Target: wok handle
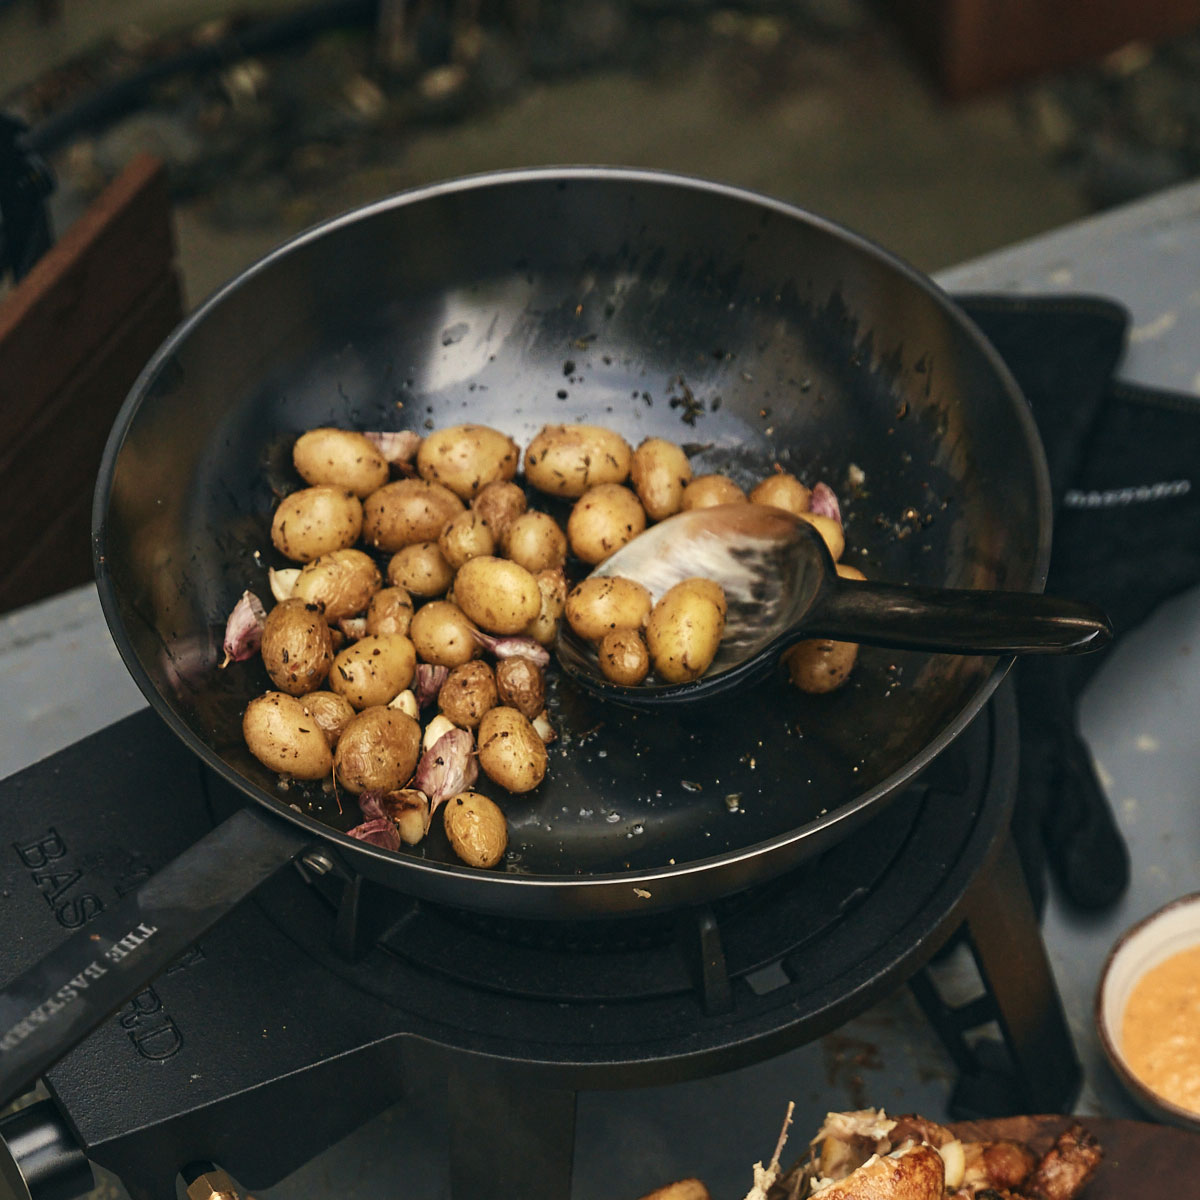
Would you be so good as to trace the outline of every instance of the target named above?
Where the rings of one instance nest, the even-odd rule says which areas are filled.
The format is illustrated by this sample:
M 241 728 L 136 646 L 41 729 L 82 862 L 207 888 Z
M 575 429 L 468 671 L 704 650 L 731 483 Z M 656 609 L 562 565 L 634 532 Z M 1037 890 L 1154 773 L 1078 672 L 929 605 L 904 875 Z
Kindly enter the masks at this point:
M 103 911 L 4 988 L 0 998 L 0 1107 L 17 1097 L 119 1007 L 149 983 L 179 955 L 259 885 L 310 846 L 312 841 L 286 822 L 252 808 L 242 808 L 211 831 L 113 907 Z
M 1082 602 L 1034 593 L 979 590 L 953 590 L 834 579 L 829 582 L 792 639 L 821 636 L 890 648 L 987 655 L 1060 654 L 1084 653 L 1103 648 L 1112 640 L 1112 626 L 1100 608 Z

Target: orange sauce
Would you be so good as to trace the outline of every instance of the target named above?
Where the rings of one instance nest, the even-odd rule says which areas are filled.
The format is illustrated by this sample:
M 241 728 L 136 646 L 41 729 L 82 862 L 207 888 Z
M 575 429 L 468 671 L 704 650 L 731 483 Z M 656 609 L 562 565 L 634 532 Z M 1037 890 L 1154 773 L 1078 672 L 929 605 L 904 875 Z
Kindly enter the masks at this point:
M 1124 1012 L 1122 1023 L 1122 1053 L 1132 1072 L 1155 1093 L 1178 1106 L 1200 1113 L 1200 945 L 1178 952 L 1147 972 L 1134 987 Z

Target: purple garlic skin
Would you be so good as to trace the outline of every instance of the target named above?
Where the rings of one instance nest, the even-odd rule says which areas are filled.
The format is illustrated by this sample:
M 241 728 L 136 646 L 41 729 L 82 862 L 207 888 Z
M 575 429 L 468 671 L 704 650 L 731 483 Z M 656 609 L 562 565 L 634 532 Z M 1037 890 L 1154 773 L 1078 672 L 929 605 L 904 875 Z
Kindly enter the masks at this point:
M 423 438 L 412 431 L 367 431 L 363 435 L 373 443 L 390 465 L 401 467 L 412 462 Z
M 836 495 L 830 487 L 823 482 L 818 482 L 811 491 L 811 513 L 830 518 L 842 524 L 840 506 Z
M 419 708 L 425 708 L 435 701 L 449 673 L 449 667 L 419 663 L 416 667 L 415 677 L 412 686 Z
M 548 650 L 532 638 L 524 636 L 494 636 L 477 629 L 472 629 L 472 634 L 477 643 L 499 659 L 524 656 L 542 668 L 550 663 L 550 654 Z
M 442 802 L 472 787 L 478 777 L 478 765 L 474 750 L 474 741 L 470 732 L 455 728 L 442 735 L 420 758 L 413 780 L 413 786 L 429 798 L 431 815 Z
M 245 591 L 227 618 L 223 647 L 226 659 L 219 665 L 223 668 L 231 662 L 243 662 L 254 656 L 259 651 L 266 619 L 266 613 L 262 603 L 254 593 Z
M 369 820 L 349 830 L 349 836 L 376 846 L 393 851 L 399 850 L 401 843 L 400 835 L 394 823 L 385 817 Z

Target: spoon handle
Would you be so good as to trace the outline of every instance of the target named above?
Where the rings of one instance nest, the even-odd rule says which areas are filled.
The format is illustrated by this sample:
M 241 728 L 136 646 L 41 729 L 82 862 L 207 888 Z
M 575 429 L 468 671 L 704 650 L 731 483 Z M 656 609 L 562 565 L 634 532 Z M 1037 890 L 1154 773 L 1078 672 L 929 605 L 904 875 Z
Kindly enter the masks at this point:
M 792 631 L 798 637 L 822 636 L 890 648 L 987 655 L 1052 654 L 1082 653 L 1102 648 L 1112 639 L 1112 628 L 1105 614 L 1093 605 L 1035 593 L 976 590 L 956 590 L 831 579 L 801 624 Z

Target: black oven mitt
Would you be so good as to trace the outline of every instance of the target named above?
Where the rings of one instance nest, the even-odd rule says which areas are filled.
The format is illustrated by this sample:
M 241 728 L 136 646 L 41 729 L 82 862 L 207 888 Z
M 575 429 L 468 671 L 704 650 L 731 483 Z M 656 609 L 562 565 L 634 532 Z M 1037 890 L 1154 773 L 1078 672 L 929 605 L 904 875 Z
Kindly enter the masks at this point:
M 958 301 L 1000 352 L 1028 399 L 1046 449 L 1054 503 L 1054 531 L 1047 591 L 1096 603 L 1108 613 L 1118 640 L 1149 616 L 1164 600 L 1200 581 L 1200 401 L 1183 395 L 1124 384 L 1114 379 L 1130 322 L 1126 309 L 1106 299 L 1083 296 L 1038 297 L 961 296 Z M 1014 831 L 1033 897 L 1040 911 L 1045 897 L 1047 863 L 1066 898 L 1077 906 L 1095 910 L 1115 903 L 1128 883 L 1129 855 L 1090 755 L 1078 732 L 1078 697 L 1106 656 L 1101 653 L 1067 658 L 1024 658 L 1014 667 L 1020 725 L 1020 775 Z

